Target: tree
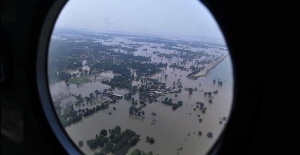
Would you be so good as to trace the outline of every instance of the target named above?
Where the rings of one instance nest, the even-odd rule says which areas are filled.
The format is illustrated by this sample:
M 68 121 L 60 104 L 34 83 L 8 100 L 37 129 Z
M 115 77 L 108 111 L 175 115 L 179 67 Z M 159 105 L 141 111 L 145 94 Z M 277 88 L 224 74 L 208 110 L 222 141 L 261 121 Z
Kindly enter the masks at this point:
M 111 139 L 111 140 L 115 138 L 115 134 L 110 134 L 109 138 Z
M 115 134 L 115 129 L 109 129 L 108 131 L 110 135 Z
M 183 101 L 178 101 L 177 103 L 179 106 L 183 104 Z
M 125 138 L 124 137 L 121 141 L 121 142 L 123 145 L 127 145 L 128 144 L 128 140 Z
M 118 135 L 121 133 L 121 127 L 120 126 L 116 126 L 114 132 L 115 130 L 115 134 Z
M 93 93 L 88 94 L 90 95 L 90 99 L 94 98 L 94 97 Z
M 201 136 L 202 134 L 201 130 L 200 132 L 199 130 L 198 135 Z
M 208 132 L 207 135 L 207 137 L 211 138 L 212 136 L 213 138 L 213 133 L 212 132 Z
M 91 140 L 87 140 L 87 145 L 92 149 L 96 149 L 98 147 L 98 143 L 96 139 L 89 139 Z
M 98 90 L 94 90 L 96 91 L 94 92 L 96 95 L 97 98 L 99 94 L 100 94 L 102 93 Z
M 218 94 L 218 90 L 216 90 L 212 93 L 214 94 Z
M 129 145 L 132 146 L 136 145 L 136 144 L 139 140 L 138 136 L 133 136 L 133 138 L 132 136 L 128 142 Z
M 151 144 L 153 144 L 155 142 L 154 138 L 147 136 L 146 139 L 146 141 L 150 143 Z
M 133 151 L 130 155 L 142 155 L 142 151 L 138 149 L 137 149 Z
M 113 146 L 111 150 L 111 152 L 114 152 L 112 153 L 119 151 L 123 146 L 123 144 L 122 143 L 118 143 L 114 145 Z
M 152 144 L 155 142 L 154 138 L 150 137 L 152 138 L 149 138 L 149 143 Z
M 110 142 L 109 141 L 110 139 L 108 137 L 104 137 L 103 139 L 104 143 Z
M 79 140 L 81 141 L 78 141 L 78 146 L 81 147 L 83 146 L 83 141 Z
M 120 149 L 122 150 L 119 150 L 120 154 L 122 155 L 126 155 L 128 152 L 130 148 L 130 146 L 128 145 L 122 145 L 124 146 Z
M 104 147 L 105 142 L 104 141 L 102 138 L 101 140 L 99 140 L 98 144 L 100 147 Z
M 110 142 L 109 142 L 105 144 L 103 148 L 103 151 L 106 153 L 110 152 L 112 148 L 113 144 Z
M 88 103 L 90 100 L 90 98 L 88 97 L 83 98 L 85 99 L 87 104 L 88 104 Z
M 102 129 L 100 132 L 101 135 L 106 136 L 107 134 L 107 130 L 106 129 Z
M 223 84 L 223 82 L 222 81 L 218 81 L 218 85 L 222 86 Z
M 193 90 L 192 88 L 189 88 L 189 94 L 192 94 Z

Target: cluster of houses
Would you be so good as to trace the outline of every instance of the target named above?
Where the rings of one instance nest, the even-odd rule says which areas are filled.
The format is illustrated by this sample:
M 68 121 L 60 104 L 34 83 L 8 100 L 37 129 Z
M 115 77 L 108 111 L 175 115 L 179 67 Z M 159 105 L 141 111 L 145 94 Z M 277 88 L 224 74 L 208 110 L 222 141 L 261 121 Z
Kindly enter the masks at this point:
M 113 99 L 122 99 L 123 97 L 123 95 L 115 94 L 112 92 L 103 92 L 102 95 L 106 96 Z
M 105 92 L 103 93 L 102 94 L 102 95 L 107 97 L 109 98 L 105 98 L 102 102 L 105 104 L 115 103 L 117 99 L 118 100 L 123 98 L 123 96 L 118 94 L 114 94 L 113 92 Z
M 170 87 L 165 87 L 165 89 L 150 89 L 149 96 L 157 97 L 168 93 L 178 93 L 181 91 L 178 89 L 173 89 Z

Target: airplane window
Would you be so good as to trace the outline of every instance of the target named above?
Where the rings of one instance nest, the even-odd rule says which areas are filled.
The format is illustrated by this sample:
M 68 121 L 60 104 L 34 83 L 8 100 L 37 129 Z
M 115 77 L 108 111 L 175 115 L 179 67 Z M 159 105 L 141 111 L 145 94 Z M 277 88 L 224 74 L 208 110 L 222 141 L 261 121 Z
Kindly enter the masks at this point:
M 62 10 L 55 24 L 49 44 L 48 63 L 48 82 L 53 105 L 62 126 L 75 145 L 85 154 L 99 155 L 103 154 L 152 155 L 197 155 L 206 154 L 217 140 L 228 121 L 232 105 L 233 93 L 233 80 L 231 60 L 227 46 L 222 34 L 212 15 L 199 1 L 193 0 L 186 1 L 178 0 L 88 0 L 70 0 Z

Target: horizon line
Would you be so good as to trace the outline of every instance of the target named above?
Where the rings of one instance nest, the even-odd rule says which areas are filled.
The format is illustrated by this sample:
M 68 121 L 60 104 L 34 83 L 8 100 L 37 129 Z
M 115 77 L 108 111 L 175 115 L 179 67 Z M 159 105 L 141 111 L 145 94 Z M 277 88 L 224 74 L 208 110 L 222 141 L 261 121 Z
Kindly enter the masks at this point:
M 217 41 L 217 45 L 218 44 L 226 45 L 227 46 L 225 39 L 211 37 L 195 36 L 179 34 L 159 34 L 151 33 L 135 32 L 131 32 L 112 30 L 103 30 L 105 31 L 93 30 L 89 29 L 75 28 L 67 27 L 55 26 L 53 30 L 57 29 L 55 28 L 62 29 L 69 29 L 77 31 L 88 31 L 98 33 L 115 33 L 124 34 L 135 35 L 139 35 L 143 36 L 144 35 L 160 37 L 175 37 L 172 39 L 176 40 L 183 39 L 187 39 L 192 41 L 196 41 L 207 42 L 216 43 L 215 41 Z M 170 39 L 172 38 L 167 38 Z

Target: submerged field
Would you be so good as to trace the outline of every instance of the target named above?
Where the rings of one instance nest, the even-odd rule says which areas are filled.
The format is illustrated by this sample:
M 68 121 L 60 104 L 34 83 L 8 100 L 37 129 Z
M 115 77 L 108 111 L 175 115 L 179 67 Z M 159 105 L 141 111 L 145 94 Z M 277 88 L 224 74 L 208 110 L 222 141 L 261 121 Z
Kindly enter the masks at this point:
M 128 155 L 136 149 L 161 155 L 168 154 L 205 154 L 215 142 L 227 121 L 230 112 L 233 92 L 233 81 L 230 57 L 220 60 L 221 56 L 228 55 L 228 51 L 224 50 L 222 45 L 198 42 L 176 41 L 163 38 L 153 38 L 145 36 L 138 36 L 114 34 L 98 34 L 102 37 L 94 38 L 88 35 L 61 34 L 55 37 L 50 50 L 53 56 L 49 63 L 63 61 L 57 65 L 50 65 L 50 72 L 53 70 L 52 81 L 57 81 L 50 85 L 51 94 L 58 114 L 65 125 L 65 129 L 75 143 L 82 141 L 84 145 L 79 148 L 86 154 L 92 154 L 105 150 L 100 145 L 94 148 L 86 142 L 95 138 L 104 129 L 108 130 L 120 126 L 122 131 L 129 129 L 139 134 L 139 141 L 128 148 Z M 203 71 L 212 64 L 215 65 L 206 74 L 196 78 L 191 78 L 187 76 Z M 66 56 L 54 52 L 58 43 L 68 49 Z M 147 136 L 156 140 L 152 144 L 147 141 Z M 79 74 L 73 74 L 67 70 L 78 70 Z M 80 46 L 71 43 L 76 41 L 82 41 Z M 91 69 L 84 72 L 83 66 L 87 66 Z M 59 78 L 68 78 L 67 83 Z M 124 142 L 121 148 L 128 145 Z M 182 100 L 182 105 L 177 104 Z M 113 146 L 118 144 L 113 142 Z

